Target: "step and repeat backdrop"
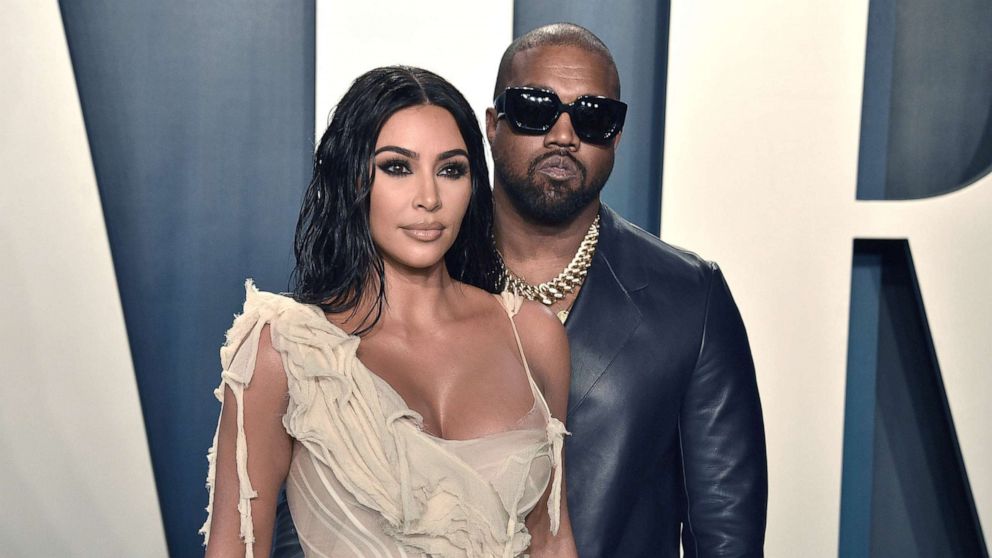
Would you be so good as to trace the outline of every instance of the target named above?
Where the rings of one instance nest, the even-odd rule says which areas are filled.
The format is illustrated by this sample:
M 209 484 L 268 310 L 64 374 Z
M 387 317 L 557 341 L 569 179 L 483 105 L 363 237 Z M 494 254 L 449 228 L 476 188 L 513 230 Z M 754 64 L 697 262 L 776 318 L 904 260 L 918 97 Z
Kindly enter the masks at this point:
M 0 23 L 0 273 L 0 556 L 195 556 L 203 553 L 197 530 L 204 520 L 206 456 L 217 418 L 218 347 L 241 302 L 246 276 L 267 290 L 286 291 L 292 262 L 292 236 L 315 142 L 342 92 L 363 71 L 385 64 L 421 65 L 446 77 L 464 92 L 481 118 L 490 103 L 499 57 L 512 38 L 542 24 L 571 20 L 603 38 L 616 57 L 629 113 L 615 169 L 604 193 L 606 202 L 643 228 L 722 265 L 748 327 L 764 407 L 769 457 L 768 556 L 987 556 L 985 534 L 992 519 L 992 445 L 983 428 L 992 420 L 992 293 L 992 183 L 992 6 L 983 1 L 889 0 L 796 3 L 564 0 L 418 3 L 386 1 L 66 2 L 7 0 Z

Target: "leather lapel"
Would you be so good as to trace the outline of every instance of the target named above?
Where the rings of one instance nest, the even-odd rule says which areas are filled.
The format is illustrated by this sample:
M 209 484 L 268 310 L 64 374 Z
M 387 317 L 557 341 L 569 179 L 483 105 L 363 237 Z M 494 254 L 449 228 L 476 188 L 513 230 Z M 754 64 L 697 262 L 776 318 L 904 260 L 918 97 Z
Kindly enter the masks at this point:
M 568 414 L 569 418 L 583 402 L 598 379 L 605 371 L 641 321 L 641 314 L 618 278 L 610 261 L 610 252 L 621 248 L 614 230 L 607 231 L 611 224 L 604 218 L 599 247 L 595 255 L 587 277 L 566 323 L 571 353 L 572 374 Z

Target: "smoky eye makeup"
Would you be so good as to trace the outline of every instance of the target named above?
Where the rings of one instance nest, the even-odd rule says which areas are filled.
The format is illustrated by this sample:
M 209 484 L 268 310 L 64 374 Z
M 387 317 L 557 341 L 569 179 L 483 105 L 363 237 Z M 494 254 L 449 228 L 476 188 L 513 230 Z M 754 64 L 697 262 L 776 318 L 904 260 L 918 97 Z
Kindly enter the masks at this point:
M 405 159 L 398 157 L 391 157 L 377 160 L 375 164 L 378 169 L 388 175 L 393 176 L 400 176 L 409 174 L 413 174 L 409 162 Z
M 462 160 L 446 161 L 441 165 L 437 173 L 439 176 L 443 176 L 454 179 L 459 179 L 469 175 L 469 166 L 467 161 Z

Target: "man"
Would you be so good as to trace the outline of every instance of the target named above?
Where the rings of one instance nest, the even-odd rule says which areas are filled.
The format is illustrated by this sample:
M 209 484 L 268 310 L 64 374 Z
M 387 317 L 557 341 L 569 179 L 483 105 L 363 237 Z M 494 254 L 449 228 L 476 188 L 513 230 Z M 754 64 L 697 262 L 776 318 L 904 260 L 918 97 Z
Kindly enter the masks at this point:
M 610 52 L 591 32 L 569 23 L 541 27 L 513 41 L 502 58 L 496 82 L 494 107 L 486 111 L 486 130 L 495 163 L 494 195 L 496 239 L 510 287 L 551 307 L 565 323 L 572 355 L 572 383 L 566 425 L 572 434 L 566 445 L 566 481 L 569 512 L 579 554 L 584 557 L 678 557 L 680 537 L 687 556 L 761 556 L 765 528 L 767 484 L 763 424 L 752 361 L 742 321 L 718 267 L 640 230 L 600 203 L 599 195 L 612 169 L 626 109 L 620 101 L 620 80 Z M 275 555 L 287 556 L 288 512 L 281 506 Z

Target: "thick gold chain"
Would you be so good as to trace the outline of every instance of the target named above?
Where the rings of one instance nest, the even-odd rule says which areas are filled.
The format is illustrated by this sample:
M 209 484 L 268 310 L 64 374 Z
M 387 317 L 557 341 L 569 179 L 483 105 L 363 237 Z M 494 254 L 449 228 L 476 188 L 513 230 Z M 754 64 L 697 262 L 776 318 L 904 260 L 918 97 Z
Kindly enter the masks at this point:
M 591 265 L 598 241 L 600 219 L 598 214 L 582 241 L 575 255 L 571 261 L 559 275 L 549 281 L 536 285 L 532 285 L 513 273 L 505 263 L 500 253 L 500 261 L 506 282 L 506 288 L 531 300 L 540 302 L 545 305 L 549 306 L 563 299 L 577 288 L 582 285 Z

